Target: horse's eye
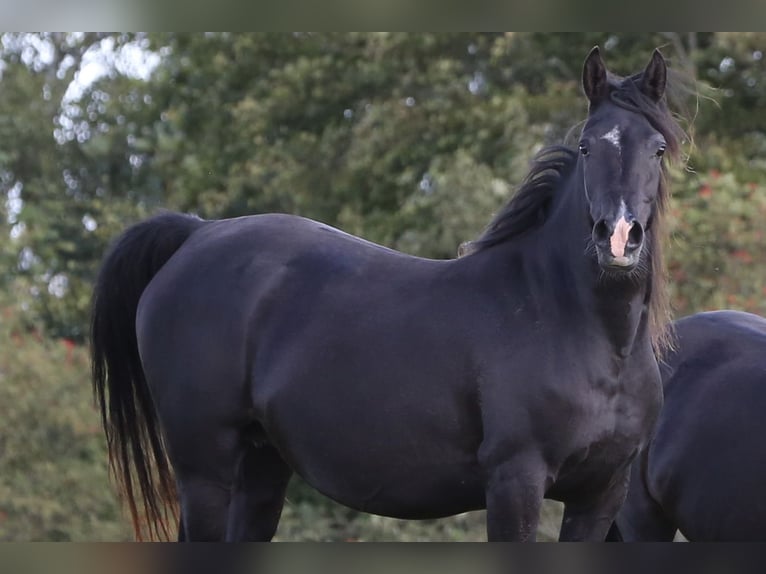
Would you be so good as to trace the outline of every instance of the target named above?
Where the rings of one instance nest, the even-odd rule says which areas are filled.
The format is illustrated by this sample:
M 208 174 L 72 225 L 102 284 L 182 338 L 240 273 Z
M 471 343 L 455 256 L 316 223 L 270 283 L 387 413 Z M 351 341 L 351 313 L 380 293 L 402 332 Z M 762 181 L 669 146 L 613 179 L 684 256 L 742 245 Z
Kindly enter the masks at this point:
M 589 150 L 588 146 L 584 143 L 581 142 L 579 145 L 579 150 L 582 156 L 588 156 L 589 154 Z
M 664 144 L 660 146 L 656 152 L 656 156 L 659 158 L 662 158 L 666 150 L 666 146 Z

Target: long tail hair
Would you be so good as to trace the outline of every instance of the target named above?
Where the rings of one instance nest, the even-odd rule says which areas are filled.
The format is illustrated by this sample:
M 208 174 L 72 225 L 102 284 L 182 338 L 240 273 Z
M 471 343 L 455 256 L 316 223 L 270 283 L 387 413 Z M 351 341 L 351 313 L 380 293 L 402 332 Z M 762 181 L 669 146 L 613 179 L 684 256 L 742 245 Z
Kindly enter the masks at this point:
M 94 397 L 99 408 L 107 442 L 111 472 L 129 509 L 136 538 L 143 541 L 145 529 L 150 539 L 169 539 L 171 531 L 169 517 L 177 515 L 177 501 L 174 475 L 167 458 L 157 416 L 139 356 L 135 324 L 137 308 L 141 294 L 154 276 L 196 229 L 205 224 L 203 220 L 188 215 L 166 212 L 130 227 L 117 239 L 104 259 L 96 281 L 93 297 L 91 331 L 91 354 Z M 144 510 L 139 513 L 139 500 Z

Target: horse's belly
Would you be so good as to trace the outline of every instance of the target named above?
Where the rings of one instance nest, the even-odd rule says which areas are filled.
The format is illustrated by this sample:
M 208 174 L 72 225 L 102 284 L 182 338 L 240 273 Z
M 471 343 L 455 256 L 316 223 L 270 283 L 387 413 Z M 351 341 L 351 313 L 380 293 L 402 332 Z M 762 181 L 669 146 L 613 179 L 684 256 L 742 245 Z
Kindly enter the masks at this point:
M 312 486 L 329 497 L 345 505 L 362 511 L 401 518 L 430 518 L 444 516 L 483 507 L 484 495 L 482 476 L 476 457 L 478 439 L 447 412 L 431 418 L 423 413 L 419 418 L 402 411 L 401 416 L 382 416 L 375 409 L 355 411 L 295 408 L 294 404 L 283 416 L 276 416 L 267 430 L 270 439 L 290 466 Z
M 386 468 L 357 462 L 350 464 L 340 472 L 335 468 L 323 468 L 322 464 L 315 465 L 304 460 L 300 473 L 313 487 L 335 501 L 360 511 L 403 519 L 416 519 L 439 518 L 485 507 L 484 489 L 478 468 L 472 464 L 411 465 L 404 468 Z
M 376 345 L 377 354 L 367 346 L 336 360 L 314 349 L 312 339 L 306 345 L 314 350 L 300 354 L 300 360 L 273 354 L 266 365 L 262 359 L 260 372 L 253 387 L 254 411 L 266 434 L 290 466 L 317 490 L 345 505 L 368 512 L 398 517 L 423 518 L 448 515 L 483 506 L 484 495 L 477 455 L 482 438 L 481 418 L 470 388 L 462 376 L 457 382 L 453 373 L 458 369 L 448 358 L 420 357 L 419 361 L 403 352 L 395 356 L 399 346 Z

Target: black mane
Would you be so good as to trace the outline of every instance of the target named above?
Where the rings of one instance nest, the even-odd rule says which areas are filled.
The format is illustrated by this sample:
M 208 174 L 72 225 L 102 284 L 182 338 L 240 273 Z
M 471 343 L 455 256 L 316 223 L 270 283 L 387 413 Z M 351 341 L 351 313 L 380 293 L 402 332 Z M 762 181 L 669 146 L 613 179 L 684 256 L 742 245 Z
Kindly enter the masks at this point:
M 536 154 L 533 160 L 531 169 L 518 191 L 511 199 L 495 216 L 479 238 L 464 246 L 468 253 L 484 249 L 519 235 L 527 230 L 540 226 L 547 218 L 550 202 L 562 182 L 570 173 L 576 164 L 577 152 L 569 147 L 559 145 L 545 148 Z

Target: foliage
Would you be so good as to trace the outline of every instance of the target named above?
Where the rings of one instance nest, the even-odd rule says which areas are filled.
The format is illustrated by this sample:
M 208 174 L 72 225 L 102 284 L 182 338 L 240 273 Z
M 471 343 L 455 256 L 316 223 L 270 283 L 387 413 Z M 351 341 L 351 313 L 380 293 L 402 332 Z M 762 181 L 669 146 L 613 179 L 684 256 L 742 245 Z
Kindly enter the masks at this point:
M 0 526 L 0 541 L 76 541 L 125 539 L 128 532 L 120 517 L 114 494 L 107 478 L 105 446 L 98 415 L 92 403 L 87 378 L 87 359 L 85 350 L 60 339 L 50 339 L 26 330 L 11 307 L 2 306 L 0 329 L 0 402 L 3 406 L 3 415 L 0 419 Z
M 3 34 L 0 40 L 0 185 L 5 196 L 0 208 L 0 303 L 4 309 L 0 355 L 0 405 L 13 404 L 0 433 L 0 539 L 117 539 L 127 536 L 106 480 L 103 447 L 91 410 L 84 350 L 93 277 L 109 241 L 127 225 L 162 207 L 194 212 L 212 218 L 270 211 L 298 212 L 407 252 L 434 257 L 453 257 L 460 243 L 475 236 L 525 175 L 530 158 L 543 144 L 577 141 L 577 124 L 587 111 L 578 85 L 583 57 L 594 44 L 601 46 L 610 69 L 623 74 L 642 68 L 654 47 L 660 46 L 674 68 L 697 83 L 675 101 L 690 110 L 689 163 L 673 172 L 672 231 L 668 268 L 676 314 L 726 307 L 766 314 L 764 217 L 766 213 L 766 74 L 763 52 L 765 33 L 518 33 L 84 34 Z M 292 539 L 420 539 L 437 530 L 443 539 L 480 537 L 475 514 L 444 522 L 410 525 L 378 519 L 370 521 L 313 497 L 296 482 L 280 536 Z M 73 81 L 98 57 L 103 61 L 103 75 L 73 91 Z M 71 351 L 62 345 L 62 337 L 79 344 Z
M 6 212 L 6 219 L 16 238 L 0 250 L 0 257 L 17 270 L 0 281 L 21 283 L 27 320 L 55 335 L 84 340 L 92 278 L 106 244 L 121 228 L 162 206 L 219 218 L 268 211 L 298 212 L 388 245 L 425 256 L 451 257 L 461 242 L 475 235 L 524 174 L 528 161 L 538 146 L 576 137 L 571 129 L 586 112 L 578 83 L 582 57 L 593 44 L 603 45 L 610 68 L 621 74 L 641 68 L 654 46 L 662 46 L 675 68 L 698 80 L 698 96 L 685 99 L 696 115 L 692 166 L 701 173 L 716 169 L 726 177 L 758 185 L 764 183 L 764 75 L 761 34 L 664 33 L 646 34 L 398 34 L 191 34 L 54 35 L 4 35 L 2 107 L 8 112 L 0 126 L 0 160 L 4 188 L 24 203 L 20 213 Z M 158 64 L 151 75 L 135 76 L 124 63 L 85 88 L 80 98 L 64 97 L 79 64 L 96 51 L 118 54 L 131 47 L 158 54 Z M 734 277 L 725 283 L 725 296 L 695 286 L 716 283 L 713 268 L 701 268 L 701 282 L 678 284 L 676 305 L 682 312 L 728 303 L 754 310 L 752 297 L 740 298 L 737 293 L 756 289 Z M 725 225 L 725 210 L 701 213 L 693 202 L 683 217 L 703 217 L 713 225 Z M 676 181 L 682 195 L 695 184 L 696 175 L 683 173 Z M 700 248 L 709 259 L 720 249 L 716 238 Z M 675 269 L 688 257 L 678 248 L 671 255 Z M 43 60 L 28 53 L 44 54 L 51 45 L 53 55 Z
M 712 170 L 704 174 L 690 174 L 683 180 L 676 182 L 673 208 L 674 228 L 671 248 L 672 258 L 669 267 L 674 304 L 679 315 L 685 315 L 696 311 L 729 308 L 745 309 L 766 316 L 766 286 L 763 281 L 766 258 L 766 228 L 763 223 L 766 216 L 766 185 L 752 181 L 743 181 L 734 174 Z

